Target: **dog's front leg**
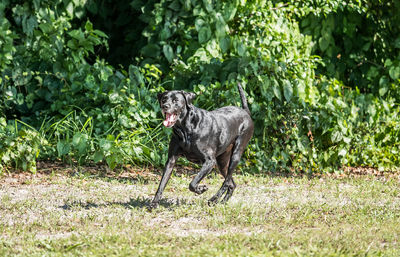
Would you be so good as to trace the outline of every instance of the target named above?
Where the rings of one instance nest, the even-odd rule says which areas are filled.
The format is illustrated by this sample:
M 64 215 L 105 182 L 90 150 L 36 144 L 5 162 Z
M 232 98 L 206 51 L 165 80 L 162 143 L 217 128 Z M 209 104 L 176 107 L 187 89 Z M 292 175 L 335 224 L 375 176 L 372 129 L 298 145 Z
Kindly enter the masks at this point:
M 170 150 L 168 155 L 168 159 L 164 168 L 162 178 L 155 196 L 152 202 L 150 203 L 149 208 L 150 210 L 157 207 L 160 200 L 162 196 L 162 194 L 169 179 L 172 173 L 173 168 L 178 157 L 177 152 L 177 148 L 175 147 L 171 148 L 170 146 Z
M 152 209 L 157 207 L 160 200 L 162 196 L 162 194 L 169 179 L 172 173 L 173 168 L 175 164 L 177 157 L 175 156 L 171 156 L 168 160 L 164 168 L 162 178 L 159 185 L 158 189 L 154 198 L 152 202 L 150 203 L 149 208 Z

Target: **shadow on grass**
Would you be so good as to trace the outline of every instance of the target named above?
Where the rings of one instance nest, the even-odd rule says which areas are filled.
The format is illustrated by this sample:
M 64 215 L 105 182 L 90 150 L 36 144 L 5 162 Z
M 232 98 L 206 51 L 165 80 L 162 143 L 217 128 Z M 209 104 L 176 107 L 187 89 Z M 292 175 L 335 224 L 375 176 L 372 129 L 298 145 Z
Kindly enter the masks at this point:
M 145 208 L 147 209 L 150 203 L 150 199 L 142 197 L 135 198 L 131 198 L 128 202 L 108 202 L 99 204 L 92 202 L 74 201 L 68 202 L 61 206 L 58 207 L 65 210 L 72 210 L 76 208 L 83 208 L 88 210 L 94 208 L 101 208 L 113 206 L 121 206 L 128 209 L 141 209 Z M 158 205 L 166 208 L 170 208 L 191 204 L 185 199 L 174 199 L 176 200 L 168 199 L 162 199 Z

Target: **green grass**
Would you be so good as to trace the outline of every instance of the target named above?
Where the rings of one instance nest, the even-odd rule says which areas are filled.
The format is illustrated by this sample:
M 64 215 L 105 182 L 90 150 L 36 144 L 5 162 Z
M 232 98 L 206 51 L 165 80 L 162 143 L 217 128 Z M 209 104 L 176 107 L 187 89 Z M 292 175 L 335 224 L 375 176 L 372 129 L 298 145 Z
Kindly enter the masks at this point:
M 223 181 L 219 176 L 211 176 L 205 180 L 210 189 L 202 195 L 196 197 L 187 189 L 191 177 L 187 175 L 173 176 L 167 186 L 161 207 L 150 213 L 145 207 L 157 189 L 158 178 L 137 180 L 118 177 L 107 178 L 87 175 L 77 176 L 55 174 L 51 175 L 32 176 L 21 181 L 8 177 L 0 178 L 0 256 L 191 256 L 400 256 L 400 183 L 398 177 L 368 177 L 339 179 L 329 178 L 301 178 L 265 177 L 242 175 L 234 176 L 238 187 L 228 204 L 209 207 L 206 203 Z

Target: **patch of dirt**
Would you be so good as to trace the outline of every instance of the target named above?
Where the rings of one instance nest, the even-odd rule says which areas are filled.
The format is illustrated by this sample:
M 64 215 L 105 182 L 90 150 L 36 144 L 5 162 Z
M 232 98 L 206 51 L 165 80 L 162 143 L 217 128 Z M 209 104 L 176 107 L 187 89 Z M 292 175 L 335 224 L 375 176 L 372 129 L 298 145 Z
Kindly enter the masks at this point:
M 159 181 L 163 171 L 159 168 L 151 166 L 137 166 L 127 165 L 111 170 L 105 164 L 97 164 L 82 166 L 77 166 L 71 165 L 57 161 L 39 161 L 37 164 L 37 172 L 35 173 L 13 169 L 9 168 L 7 172 L 3 170 L 3 174 L 0 173 L 0 183 L 4 183 L 12 185 L 31 183 L 35 180 L 40 180 L 42 183 L 48 179 L 49 175 L 54 176 L 78 176 L 81 174 L 90 175 L 101 178 L 107 178 L 118 179 L 119 181 L 128 180 L 155 181 Z M 193 175 L 195 171 L 194 167 L 184 166 L 176 166 L 174 169 L 174 175 L 179 176 L 186 174 Z
M 225 228 L 210 228 L 206 226 L 206 220 L 202 220 L 198 218 L 192 217 L 182 217 L 176 220 L 171 216 L 165 216 L 161 217 L 157 216 L 151 220 L 145 225 L 151 228 L 164 228 L 166 234 L 173 236 L 184 237 L 192 236 L 196 236 L 201 237 L 209 235 L 216 236 L 221 236 L 229 234 L 235 234 L 240 233 L 249 236 L 263 232 L 263 229 L 260 227 L 250 227 L 252 228 L 244 227 L 236 227 L 228 226 Z
M 37 172 L 35 173 L 20 171 L 21 170 L 10 169 L 2 175 L 0 175 L 0 184 L 18 185 L 30 183 L 50 181 L 49 176 L 78 176 L 81 174 L 91 175 L 97 177 L 117 179 L 120 181 L 127 180 L 156 181 L 160 179 L 162 173 L 162 169 L 151 166 L 137 166 L 127 165 L 111 170 L 105 164 L 96 164 L 84 166 L 77 166 L 71 165 L 58 161 L 39 161 L 37 164 Z M 267 172 L 263 174 L 254 174 L 255 176 L 259 175 L 277 177 L 307 177 L 330 178 L 344 179 L 345 178 L 374 177 L 383 178 L 394 177 L 400 179 L 400 170 L 394 171 L 384 171 L 371 167 L 343 167 L 341 173 L 322 173 L 308 174 L 301 172 Z M 178 176 L 195 174 L 197 169 L 189 166 L 176 166 L 173 173 Z
M 344 174 L 343 176 L 348 176 L 357 177 L 366 176 L 385 177 L 399 177 L 400 175 L 400 174 L 399 170 L 395 171 L 382 171 L 378 169 L 371 167 L 345 167 L 343 168 Z
M 378 168 L 370 167 L 349 167 L 345 166 L 341 168 L 340 172 L 336 173 L 321 173 L 315 172 L 317 173 L 310 174 L 303 172 L 297 172 L 293 170 L 292 172 L 266 172 L 262 175 L 266 175 L 274 177 L 286 177 L 284 178 L 294 177 L 298 178 L 298 177 L 321 178 L 333 178 L 337 179 L 356 178 L 360 178 L 364 177 L 369 178 L 373 177 L 384 178 L 400 178 L 400 168 L 395 170 L 379 170 Z
M 50 240 L 63 239 L 68 238 L 74 235 L 78 235 L 78 233 L 72 232 L 61 232 L 59 233 L 53 233 L 55 234 L 47 233 L 40 233 L 36 234 L 35 238 L 38 240 Z

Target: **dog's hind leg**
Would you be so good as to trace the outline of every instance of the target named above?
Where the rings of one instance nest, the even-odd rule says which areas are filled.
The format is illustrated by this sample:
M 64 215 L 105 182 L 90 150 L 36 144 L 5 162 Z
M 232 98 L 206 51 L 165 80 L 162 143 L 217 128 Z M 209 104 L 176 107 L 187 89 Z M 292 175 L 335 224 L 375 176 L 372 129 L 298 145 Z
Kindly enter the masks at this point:
M 228 173 L 221 187 L 215 195 L 208 200 L 209 205 L 215 204 L 222 196 L 226 191 L 226 194 L 224 198 L 221 202 L 222 203 L 223 203 L 227 202 L 232 195 L 234 190 L 235 190 L 236 186 L 235 182 L 233 181 L 232 174 L 233 173 L 229 174 L 229 170 L 228 169 Z
M 234 190 L 235 190 L 236 186 L 236 185 L 232 177 L 230 177 L 230 180 L 226 182 L 227 186 L 227 192 L 225 196 L 221 202 L 221 203 L 225 203 L 229 200 L 232 195 Z
M 216 204 L 218 200 L 222 197 L 222 196 L 226 191 L 226 194 L 221 203 L 223 203 L 227 202 L 232 195 L 234 190 L 235 190 L 236 186 L 235 182 L 233 180 L 232 176 L 228 177 L 226 177 L 221 187 L 215 195 L 208 200 L 209 205 Z
M 224 153 L 217 157 L 217 162 L 219 170 L 224 179 L 226 178 L 228 173 L 228 169 L 232 153 L 233 144 L 231 144 L 226 150 Z M 225 181 L 224 183 L 218 192 L 211 198 L 208 201 L 210 205 L 217 202 L 220 197 L 226 192 L 227 188 L 225 185 Z
M 217 157 L 217 162 L 219 170 L 221 174 L 224 178 L 226 178 L 228 171 L 228 169 L 232 153 L 233 144 L 232 144 L 228 146 L 224 153 L 223 153 Z
M 226 183 L 227 180 L 225 178 L 225 181 L 224 181 L 222 186 L 221 187 L 213 197 L 212 197 L 208 200 L 208 204 L 211 205 L 216 204 L 217 202 L 221 197 L 228 189 L 228 185 Z
M 225 180 L 222 185 L 218 192 L 209 200 L 209 203 L 216 203 L 221 196 L 226 192 L 226 194 L 221 203 L 224 203 L 228 201 L 232 195 L 236 187 L 236 185 L 232 178 L 233 172 L 239 163 L 241 157 L 250 139 L 247 133 L 242 134 L 244 135 L 239 136 L 236 140 L 232 149 L 232 153 L 229 162 L 227 173 Z

